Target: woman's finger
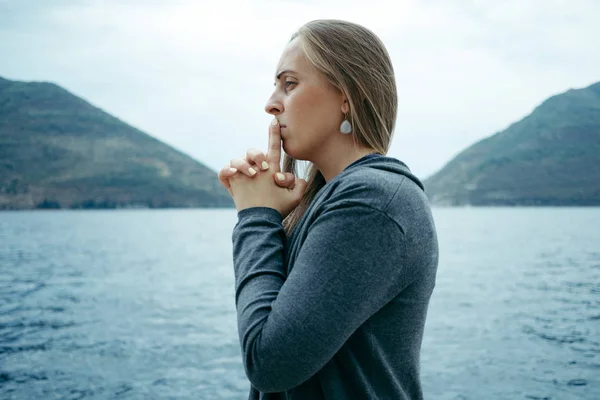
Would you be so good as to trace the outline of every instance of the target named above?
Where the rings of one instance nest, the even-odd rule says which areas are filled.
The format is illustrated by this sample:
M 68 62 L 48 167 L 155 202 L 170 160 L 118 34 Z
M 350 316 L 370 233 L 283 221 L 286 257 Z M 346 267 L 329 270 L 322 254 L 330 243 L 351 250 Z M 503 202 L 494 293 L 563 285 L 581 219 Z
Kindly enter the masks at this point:
M 271 168 L 274 173 L 280 172 L 281 152 L 281 146 L 282 148 L 281 139 L 280 128 L 278 120 L 274 118 L 269 128 L 269 135 L 267 161 Z
M 226 188 L 230 195 L 230 196 L 234 196 L 230 186 L 229 179 L 233 176 L 238 173 L 236 169 L 228 166 L 226 166 L 220 170 L 218 174 L 218 178 L 221 184 Z
M 245 158 L 240 158 L 232 159 L 230 162 L 230 167 L 235 169 L 239 172 L 244 174 L 250 177 L 254 176 L 258 172 L 256 168 L 256 167 L 251 166 L 249 162 Z
M 296 179 L 294 187 L 292 191 L 296 198 L 295 206 L 299 205 L 305 193 L 307 188 L 307 184 L 306 180 L 302 179 Z
M 252 148 L 247 150 L 246 158 L 250 164 L 251 163 L 255 165 L 262 170 L 266 170 L 269 169 L 269 165 L 267 161 L 267 156 L 264 152 L 259 149 Z
M 238 171 L 236 168 L 233 168 L 229 166 L 225 166 L 220 170 L 218 174 L 218 178 L 220 182 L 224 187 L 228 189 L 230 188 L 229 179 L 230 178 L 235 175 Z
M 275 183 L 280 187 L 289 189 L 293 189 L 295 184 L 296 179 L 294 175 L 291 173 L 281 173 L 281 172 L 274 174 Z

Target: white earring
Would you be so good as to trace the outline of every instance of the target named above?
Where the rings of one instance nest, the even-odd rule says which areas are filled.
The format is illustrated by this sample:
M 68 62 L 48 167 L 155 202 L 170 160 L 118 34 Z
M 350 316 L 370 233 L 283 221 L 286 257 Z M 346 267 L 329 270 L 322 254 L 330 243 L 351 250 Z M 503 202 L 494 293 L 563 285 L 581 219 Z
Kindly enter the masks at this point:
M 352 132 L 352 128 L 351 124 L 346 117 L 345 118 L 340 127 L 340 132 L 343 134 L 349 134 Z

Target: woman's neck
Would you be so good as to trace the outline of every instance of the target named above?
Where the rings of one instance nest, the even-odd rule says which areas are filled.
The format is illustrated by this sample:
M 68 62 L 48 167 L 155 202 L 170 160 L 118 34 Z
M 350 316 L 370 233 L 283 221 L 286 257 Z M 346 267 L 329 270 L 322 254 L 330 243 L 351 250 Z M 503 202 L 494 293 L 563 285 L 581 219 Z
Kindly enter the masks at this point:
M 328 156 L 325 156 L 318 160 L 312 161 L 321 172 L 327 183 L 340 173 L 347 167 L 354 162 L 367 155 L 377 153 L 374 149 L 368 148 L 359 148 L 353 147 L 351 151 L 338 152 L 338 154 L 332 154 Z

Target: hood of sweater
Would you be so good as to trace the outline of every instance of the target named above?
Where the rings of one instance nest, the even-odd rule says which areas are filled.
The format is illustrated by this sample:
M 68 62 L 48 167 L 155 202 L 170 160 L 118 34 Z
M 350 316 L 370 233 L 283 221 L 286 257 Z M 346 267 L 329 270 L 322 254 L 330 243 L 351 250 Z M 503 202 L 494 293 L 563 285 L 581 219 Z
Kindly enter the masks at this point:
M 331 181 L 335 181 L 338 177 L 341 178 L 354 169 L 358 167 L 364 167 L 371 168 L 388 172 L 392 174 L 397 174 L 405 176 L 414 182 L 424 191 L 424 184 L 412 173 L 407 165 L 401 161 L 395 158 L 381 155 L 379 154 L 370 154 L 355 161 L 349 165 Z

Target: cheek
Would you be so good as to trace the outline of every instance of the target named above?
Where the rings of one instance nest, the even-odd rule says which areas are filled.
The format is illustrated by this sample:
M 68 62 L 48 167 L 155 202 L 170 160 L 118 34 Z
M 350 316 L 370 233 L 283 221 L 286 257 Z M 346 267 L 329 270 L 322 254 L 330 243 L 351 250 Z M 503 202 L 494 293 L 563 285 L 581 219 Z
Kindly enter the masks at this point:
M 307 135 L 324 134 L 333 130 L 337 129 L 336 122 L 341 112 L 335 100 L 321 90 L 312 90 L 308 89 L 301 92 L 296 93 L 295 96 L 290 98 L 288 104 L 288 109 L 290 112 L 290 124 L 293 124 L 294 132 L 301 132 Z

